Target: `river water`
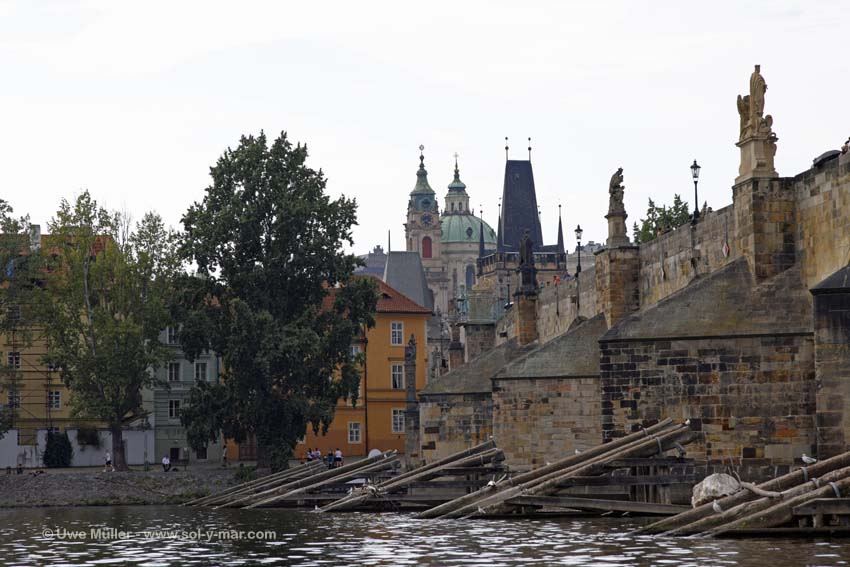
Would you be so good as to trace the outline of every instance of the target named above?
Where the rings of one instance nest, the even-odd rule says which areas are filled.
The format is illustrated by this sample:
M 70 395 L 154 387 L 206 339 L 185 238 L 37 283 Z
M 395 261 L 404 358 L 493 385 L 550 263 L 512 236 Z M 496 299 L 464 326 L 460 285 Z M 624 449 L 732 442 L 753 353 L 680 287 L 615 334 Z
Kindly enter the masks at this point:
M 759 567 L 847 565 L 850 560 L 850 540 L 723 540 L 628 537 L 627 532 L 639 524 L 624 518 L 453 521 L 419 520 L 404 514 L 322 514 L 285 510 L 215 510 L 174 507 L 95 507 L 83 508 L 0 509 L 0 566 L 94 566 L 127 565 L 142 567 L 251 565 L 320 566 L 370 565 L 491 566 L 557 565 L 564 566 L 736 566 Z

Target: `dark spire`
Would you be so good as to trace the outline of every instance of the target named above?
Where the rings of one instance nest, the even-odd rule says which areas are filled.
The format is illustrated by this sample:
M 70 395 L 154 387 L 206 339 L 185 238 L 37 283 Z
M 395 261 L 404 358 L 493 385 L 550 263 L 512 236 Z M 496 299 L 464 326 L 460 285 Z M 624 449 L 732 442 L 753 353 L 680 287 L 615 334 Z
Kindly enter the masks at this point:
M 505 167 L 504 186 L 501 202 L 502 206 L 498 240 L 503 250 L 516 251 L 524 231 L 529 229 L 535 252 L 539 251 L 543 240 L 531 162 L 523 160 L 508 160 Z
M 564 254 L 565 252 L 564 240 L 562 224 L 561 211 L 561 204 L 558 205 L 559 213 L 559 218 L 557 240 L 557 254 Z
M 532 138 L 528 137 L 528 156 L 529 156 L 528 160 L 530 163 L 531 159 L 531 139 Z
M 503 231 L 502 226 L 501 203 L 501 198 L 498 207 L 499 209 L 497 225 L 497 251 L 504 251 L 503 241 L 502 240 L 502 233 Z
M 481 217 L 481 221 L 479 224 L 479 248 L 478 255 L 479 259 L 485 257 L 485 250 L 484 229 L 483 214 Z

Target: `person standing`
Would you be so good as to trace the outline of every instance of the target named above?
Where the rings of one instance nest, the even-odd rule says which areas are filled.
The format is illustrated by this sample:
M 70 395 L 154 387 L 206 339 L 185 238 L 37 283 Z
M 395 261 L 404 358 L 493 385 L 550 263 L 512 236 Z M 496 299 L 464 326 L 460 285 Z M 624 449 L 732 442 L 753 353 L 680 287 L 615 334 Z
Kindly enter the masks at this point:
M 338 468 L 343 466 L 343 456 L 342 451 L 338 448 L 337 448 L 334 453 L 334 468 Z
M 168 472 L 170 469 L 170 460 L 168 456 L 169 455 L 164 455 L 162 459 L 162 462 L 163 472 Z
M 109 451 L 108 450 L 105 454 L 104 459 L 105 464 L 104 467 L 104 472 L 114 472 L 114 468 L 112 465 L 112 460 L 111 455 Z
M 227 447 L 226 442 L 222 444 L 221 458 L 222 466 L 226 469 L 228 465 L 227 454 Z

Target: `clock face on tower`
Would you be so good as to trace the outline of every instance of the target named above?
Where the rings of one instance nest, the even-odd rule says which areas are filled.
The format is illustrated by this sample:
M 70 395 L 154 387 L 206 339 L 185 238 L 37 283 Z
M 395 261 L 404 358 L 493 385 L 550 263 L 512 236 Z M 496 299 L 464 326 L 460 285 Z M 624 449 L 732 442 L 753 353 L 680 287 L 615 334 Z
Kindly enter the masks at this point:
M 421 216 L 421 221 L 424 226 L 429 226 L 431 225 L 433 220 L 430 214 L 425 214 Z

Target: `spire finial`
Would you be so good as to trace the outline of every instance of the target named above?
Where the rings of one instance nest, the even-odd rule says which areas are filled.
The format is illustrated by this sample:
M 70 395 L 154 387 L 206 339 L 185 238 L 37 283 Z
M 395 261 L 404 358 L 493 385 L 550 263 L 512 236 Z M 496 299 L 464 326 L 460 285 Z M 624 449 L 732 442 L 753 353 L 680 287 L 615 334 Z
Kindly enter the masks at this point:
M 528 137 L 528 149 L 529 163 L 531 160 L 531 137 Z
M 424 168 L 424 145 L 420 144 L 419 146 L 420 152 L 420 168 Z
M 505 144 L 506 160 L 508 160 L 509 159 L 508 154 L 509 147 L 508 142 L 508 138 L 506 135 L 505 140 L 506 146 Z

